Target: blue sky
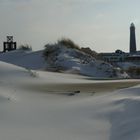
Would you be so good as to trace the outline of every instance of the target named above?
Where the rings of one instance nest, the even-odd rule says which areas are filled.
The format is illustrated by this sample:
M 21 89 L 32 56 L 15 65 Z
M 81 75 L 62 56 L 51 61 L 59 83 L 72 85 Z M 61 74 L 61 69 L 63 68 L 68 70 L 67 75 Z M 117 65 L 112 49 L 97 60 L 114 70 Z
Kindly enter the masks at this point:
M 140 51 L 140 14 L 140 7 L 139 9 L 140 1 L 138 0 L 0 0 L 0 46 L 2 49 L 2 41 L 6 40 L 6 35 L 13 35 L 15 39 L 18 43 L 18 45 L 23 44 L 30 44 L 34 50 L 43 49 L 43 46 L 48 43 L 53 43 L 62 38 L 63 37 L 69 38 L 82 47 L 89 47 L 93 49 L 98 52 L 112 52 L 118 49 L 125 51 L 129 51 L 129 27 L 131 22 L 135 22 L 134 23 L 136 27 L 137 47 Z

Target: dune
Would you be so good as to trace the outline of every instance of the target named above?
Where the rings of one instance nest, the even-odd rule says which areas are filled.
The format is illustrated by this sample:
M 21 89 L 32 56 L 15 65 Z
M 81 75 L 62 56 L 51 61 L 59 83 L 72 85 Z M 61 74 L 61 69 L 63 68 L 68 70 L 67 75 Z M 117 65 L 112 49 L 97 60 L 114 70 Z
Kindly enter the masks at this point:
M 88 80 L 87 77 L 77 75 L 57 73 L 50 72 L 32 71 L 9 64 L 0 61 L 0 139 L 5 140 L 67 140 L 129 140 L 135 140 L 139 139 L 140 135 L 139 131 L 140 115 L 139 106 L 140 108 L 140 100 L 139 96 L 140 90 L 139 80 L 92 80 Z M 60 95 L 61 94 L 69 93 L 78 90 L 85 95 L 90 92 L 90 95 L 84 96 L 72 96 L 72 97 Z M 96 96 L 89 96 L 96 91 Z M 97 94 L 100 92 L 104 93 L 106 94 Z

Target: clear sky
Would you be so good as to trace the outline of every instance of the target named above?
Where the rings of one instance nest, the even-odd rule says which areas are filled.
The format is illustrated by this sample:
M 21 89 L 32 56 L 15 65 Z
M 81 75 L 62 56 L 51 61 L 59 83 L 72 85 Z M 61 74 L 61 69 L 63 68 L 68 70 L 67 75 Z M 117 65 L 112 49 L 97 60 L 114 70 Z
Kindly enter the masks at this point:
M 7 35 L 13 35 L 18 44 L 30 44 L 34 50 L 43 49 L 45 44 L 55 42 L 63 37 L 69 38 L 82 47 L 89 47 L 93 49 L 98 52 L 112 52 L 118 49 L 125 51 L 129 51 L 129 31 L 130 23 L 134 22 L 136 29 L 137 49 L 140 49 L 140 0 L 0 0 L 0 46 L 2 50 L 2 41 L 5 41 Z

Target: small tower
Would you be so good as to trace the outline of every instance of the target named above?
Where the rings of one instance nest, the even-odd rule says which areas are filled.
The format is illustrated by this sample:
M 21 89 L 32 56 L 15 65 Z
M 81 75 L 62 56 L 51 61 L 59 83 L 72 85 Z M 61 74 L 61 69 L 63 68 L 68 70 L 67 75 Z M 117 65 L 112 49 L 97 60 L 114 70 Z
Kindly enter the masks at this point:
M 131 54 L 134 53 L 132 54 L 136 53 L 136 42 L 135 31 L 135 27 L 134 23 L 131 23 L 130 30 L 130 52 Z
M 13 42 L 13 36 L 7 36 L 7 42 L 3 42 L 3 52 L 9 51 L 16 50 L 16 42 Z

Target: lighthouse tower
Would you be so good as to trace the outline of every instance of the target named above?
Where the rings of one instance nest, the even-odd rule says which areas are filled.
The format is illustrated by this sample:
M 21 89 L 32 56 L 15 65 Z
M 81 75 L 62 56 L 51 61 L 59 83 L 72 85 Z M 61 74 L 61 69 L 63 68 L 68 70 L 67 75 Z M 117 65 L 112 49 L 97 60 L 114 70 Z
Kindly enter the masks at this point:
M 132 54 L 136 53 L 136 40 L 135 31 L 135 27 L 134 23 L 131 23 L 130 28 L 130 53 Z

